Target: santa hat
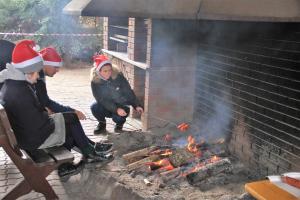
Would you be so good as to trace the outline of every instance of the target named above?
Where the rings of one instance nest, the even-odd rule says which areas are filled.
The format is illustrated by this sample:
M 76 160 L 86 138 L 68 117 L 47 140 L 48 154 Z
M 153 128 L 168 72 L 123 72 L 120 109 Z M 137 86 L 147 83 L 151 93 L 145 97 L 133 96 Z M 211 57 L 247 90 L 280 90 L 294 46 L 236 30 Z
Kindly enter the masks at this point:
M 40 51 L 40 55 L 41 55 L 44 61 L 44 65 L 46 65 L 56 67 L 62 67 L 63 65 L 63 64 L 62 60 L 60 56 L 57 52 L 53 47 L 49 47 L 45 48 Z
M 43 62 L 42 58 L 33 48 L 36 46 L 34 41 L 30 40 L 23 40 L 16 44 L 12 54 L 12 65 L 17 69 L 23 72 L 24 73 L 28 73 L 40 71 L 43 67 Z
M 97 72 L 99 72 L 103 66 L 108 64 L 111 65 L 113 64 L 109 61 L 109 59 L 104 55 L 97 55 L 93 57 L 94 61 L 94 67 L 95 67 Z

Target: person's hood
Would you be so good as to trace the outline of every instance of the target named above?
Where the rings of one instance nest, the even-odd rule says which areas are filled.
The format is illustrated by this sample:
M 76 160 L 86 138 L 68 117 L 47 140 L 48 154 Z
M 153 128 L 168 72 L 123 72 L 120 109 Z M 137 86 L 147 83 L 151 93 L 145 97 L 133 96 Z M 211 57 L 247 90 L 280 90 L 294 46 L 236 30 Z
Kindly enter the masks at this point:
M 11 65 L 12 64 L 7 64 L 5 69 L 0 72 L 0 83 L 2 83 L 6 80 L 8 79 L 15 80 L 20 80 L 18 81 L 26 80 L 25 74 Z

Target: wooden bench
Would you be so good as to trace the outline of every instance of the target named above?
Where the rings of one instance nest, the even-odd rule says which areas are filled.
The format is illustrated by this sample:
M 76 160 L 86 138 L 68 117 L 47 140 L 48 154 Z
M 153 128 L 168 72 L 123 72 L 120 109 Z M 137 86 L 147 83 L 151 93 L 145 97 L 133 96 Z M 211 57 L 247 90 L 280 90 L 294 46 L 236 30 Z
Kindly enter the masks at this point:
M 299 200 L 298 198 L 289 193 L 273 184 L 268 180 L 261 180 L 263 181 L 258 181 L 245 184 L 245 190 L 254 197 L 259 200 Z
M 46 179 L 47 176 L 60 165 L 67 162 L 72 162 L 74 158 L 73 154 L 69 151 L 63 147 L 58 147 L 41 150 L 34 154 L 35 155 L 30 155 L 26 152 L 18 148 L 17 142 L 15 136 L 8 119 L 4 108 L 0 104 L 0 145 L 5 151 L 12 161 L 17 167 L 23 176 L 24 178 L 18 183 L 9 191 L 5 195 L 3 198 L 4 199 L 12 200 L 24 195 L 34 190 L 35 191 L 43 194 L 47 200 L 50 199 L 58 199 L 58 197 Z

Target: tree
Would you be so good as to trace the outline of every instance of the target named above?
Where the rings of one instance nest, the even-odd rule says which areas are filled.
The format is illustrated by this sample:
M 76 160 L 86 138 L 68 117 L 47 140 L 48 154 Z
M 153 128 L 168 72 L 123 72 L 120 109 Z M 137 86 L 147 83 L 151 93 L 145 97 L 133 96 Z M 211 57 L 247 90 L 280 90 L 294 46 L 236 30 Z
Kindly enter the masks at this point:
M 69 1 L 67 0 L 9 0 L 11 1 L 4 0 L 0 0 L 0 28 L 1 32 L 12 32 L 35 33 L 47 34 L 52 33 L 61 33 L 65 34 L 72 33 L 98 33 L 101 31 L 98 23 L 93 28 L 89 27 L 89 28 L 84 27 L 80 22 L 80 17 L 69 16 L 62 13 L 62 10 Z M 101 37 L 76 37 L 64 36 L 60 37 L 46 36 L 17 36 L 7 36 L 7 39 L 16 40 L 27 38 L 35 40 L 39 45 L 43 47 L 51 45 L 57 48 L 64 55 L 71 58 L 80 57 L 83 49 L 87 49 L 91 52 L 99 50 L 101 47 Z

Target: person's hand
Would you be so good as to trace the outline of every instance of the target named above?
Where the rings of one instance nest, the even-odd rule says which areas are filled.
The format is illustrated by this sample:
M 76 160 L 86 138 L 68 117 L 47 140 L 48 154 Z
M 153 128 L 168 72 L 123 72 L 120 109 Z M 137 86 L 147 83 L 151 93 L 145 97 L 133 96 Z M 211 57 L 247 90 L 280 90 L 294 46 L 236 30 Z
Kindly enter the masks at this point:
M 54 114 L 54 112 L 47 107 L 45 107 L 46 111 L 47 111 L 48 115 Z
M 117 112 L 118 115 L 123 117 L 127 115 L 127 114 L 124 109 L 120 108 L 119 109 L 118 107 Z
M 144 111 L 142 107 L 139 106 L 134 109 L 140 114 L 142 114 Z
M 85 114 L 80 111 L 76 110 L 75 111 L 76 115 L 78 116 L 79 120 L 85 120 L 86 118 Z

